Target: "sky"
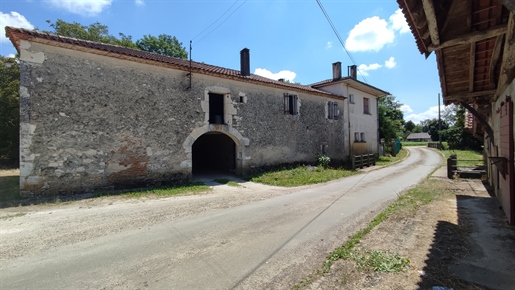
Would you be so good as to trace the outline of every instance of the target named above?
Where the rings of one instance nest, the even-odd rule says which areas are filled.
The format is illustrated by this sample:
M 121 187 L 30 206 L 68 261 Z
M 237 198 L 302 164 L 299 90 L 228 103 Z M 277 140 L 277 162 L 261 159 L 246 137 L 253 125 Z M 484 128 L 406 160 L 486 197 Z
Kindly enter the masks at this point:
M 347 73 L 346 67 L 355 64 L 359 70 L 358 79 L 390 93 L 401 103 L 406 121 L 418 122 L 438 116 L 438 95 L 441 91 L 434 53 L 427 58 L 419 53 L 413 36 L 395 0 L 319 0 L 340 36 L 341 43 L 316 0 L 0 0 L 0 55 L 13 56 L 16 51 L 12 44 L 5 36 L 5 25 L 32 29 L 51 30 L 47 21 L 55 22 L 58 18 L 68 22 L 78 22 L 85 26 L 97 22 L 108 26 L 110 35 L 117 36 L 121 33 L 132 36 L 134 41 L 146 35 L 168 34 L 176 37 L 189 52 L 189 42 L 192 41 L 192 60 L 199 62 L 239 70 L 240 52 L 244 47 L 250 49 L 251 73 L 274 79 L 283 78 L 306 85 L 332 78 L 332 63 L 341 61 L 343 74 Z

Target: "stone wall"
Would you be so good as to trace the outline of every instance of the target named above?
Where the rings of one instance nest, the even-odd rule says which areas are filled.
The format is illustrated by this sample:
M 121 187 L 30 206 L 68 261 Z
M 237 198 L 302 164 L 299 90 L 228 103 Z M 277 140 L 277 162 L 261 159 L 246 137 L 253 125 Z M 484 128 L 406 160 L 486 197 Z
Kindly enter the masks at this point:
M 191 177 L 192 161 L 192 145 L 199 136 L 209 131 L 220 131 L 235 140 L 238 173 L 243 173 L 252 167 L 295 162 L 313 162 L 323 146 L 326 154 L 336 160 L 344 158 L 344 120 L 328 120 L 325 109 L 328 101 L 336 101 L 329 98 L 204 75 L 194 74 L 190 90 L 187 72 L 44 45 L 25 42 L 21 51 L 21 137 L 20 185 L 23 194 L 52 194 L 87 191 L 105 188 L 124 188 L 183 180 Z M 208 105 L 206 110 L 206 95 L 210 92 L 224 94 L 225 125 L 213 125 L 208 122 Z M 284 114 L 283 93 L 293 93 L 299 96 L 299 116 Z M 339 105 L 343 110 L 343 101 Z

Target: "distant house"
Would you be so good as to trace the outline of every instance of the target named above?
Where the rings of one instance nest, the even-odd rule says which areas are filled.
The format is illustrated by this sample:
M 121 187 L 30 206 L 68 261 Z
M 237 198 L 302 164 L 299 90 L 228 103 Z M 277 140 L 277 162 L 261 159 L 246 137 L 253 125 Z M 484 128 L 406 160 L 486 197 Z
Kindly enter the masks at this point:
M 411 133 L 406 139 L 406 141 L 411 142 L 427 142 L 431 141 L 431 136 L 427 133 Z

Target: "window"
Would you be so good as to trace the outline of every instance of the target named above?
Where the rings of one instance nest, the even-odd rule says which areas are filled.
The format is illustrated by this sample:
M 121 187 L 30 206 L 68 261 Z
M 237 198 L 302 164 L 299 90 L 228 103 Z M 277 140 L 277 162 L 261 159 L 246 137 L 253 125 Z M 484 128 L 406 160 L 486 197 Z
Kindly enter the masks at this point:
M 369 98 L 363 98 L 363 102 L 364 114 L 370 114 L 369 107 Z
M 355 103 L 354 99 L 354 95 L 353 94 L 349 94 L 349 102 L 351 103 Z
M 220 94 L 213 93 L 209 93 L 209 123 L 214 124 L 224 124 L 224 95 Z
M 284 96 L 284 113 L 287 114 L 293 115 L 297 115 L 299 114 L 298 109 L 298 96 L 296 95 L 292 95 L 285 93 Z
M 329 101 L 327 104 L 328 108 L 327 106 L 327 118 L 331 120 L 337 120 L 339 115 L 339 111 L 337 102 L 335 102 Z
M 365 137 L 365 133 L 363 132 L 356 132 L 354 133 L 355 137 L 355 142 L 366 142 Z

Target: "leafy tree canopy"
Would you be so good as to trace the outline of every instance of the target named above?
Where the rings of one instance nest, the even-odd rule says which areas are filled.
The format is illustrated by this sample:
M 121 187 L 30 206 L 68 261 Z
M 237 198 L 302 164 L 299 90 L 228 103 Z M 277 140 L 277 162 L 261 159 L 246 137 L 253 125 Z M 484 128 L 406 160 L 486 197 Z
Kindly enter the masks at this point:
M 19 157 L 19 102 L 20 70 L 16 59 L 0 56 L 0 163 L 7 165 L 17 165 Z
M 380 128 L 379 128 L 381 137 L 385 139 L 386 144 L 388 144 L 393 140 L 397 139 L 403 135 L 404 123 L 405 123 L 403 113 L 399 108 L 403 105 L 396 101 L 394 96 L 390 95 L 379 99 L 379 105 L 378 109 Z
M 155 53 L 163 55 L 171 56 L 183 59 L 187 59 L 188 55 L 185 48 L 183 47 L 181 42 L 179 42 L 175 36 L 171 36 L 166 34 L 161 34 L 157 37 L 149 35 L 144 35 L 144 37 L 136 42 L 136 46 L 140 49 L 146 51 Z
M 58 19 L 53 23 L 49 20 L 46 21 L 53 30 L 48 32 L 61 35 L 86 40 L 122 46 L 160 54 L 168 56 L 186 59 L 188 55 L 185 47 L 183 47 L 181 42 L 179 42 L 175 36 L 171 36 L 166 34 L 162 34 L 157 37 L 149 35 L 146 35 L 141 39 L 135 42 L 132 40 L 132 36 L 119 33 L 119 38 L 109 34 L 109 29 L 107 25 L 96 22 L 86 26 L 76 22 L 68 22 Z

